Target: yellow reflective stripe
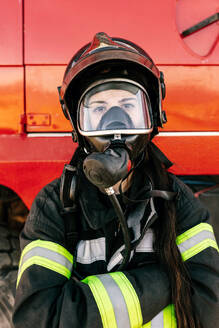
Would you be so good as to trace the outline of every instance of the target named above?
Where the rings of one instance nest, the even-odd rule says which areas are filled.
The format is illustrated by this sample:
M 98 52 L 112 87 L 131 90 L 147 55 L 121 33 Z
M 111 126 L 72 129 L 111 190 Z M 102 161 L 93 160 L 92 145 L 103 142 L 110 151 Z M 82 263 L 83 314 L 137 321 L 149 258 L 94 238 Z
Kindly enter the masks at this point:
M 177 245 L 181 244 L 182 243 L 195 235 L 200 232 L 205 230 L 213 233 L 213 229 L 211 225 L 206 223 L 201 223 L 197 225 L 186 231 L 182 234 L 177 237 L 176 240 Z
M 121 272 L 113 272 L 115 273 L 110 273 L 111 277 L 112 277 L 119 287 L 122 293 L 125 300 L 129 315 L 130 323 L 130 327 L 132 328 L 136 328 L 141 327 L 143 322 L 140 304 L 138 297 L 132 285 L 125 275 Z
M 187 250 L 181 254 L 183 259 L 183 261 L 185 261 L 199 253 L 205 249 L 209 247 L 213 247 L 214 248 L 218 251 L 219 251 L 218 248 L 216 241 L 215 241 L 211 239 L 205 239 L 205 240 L 199 243 Z
M 50 241 L 36 240 L 27 245 L 22 252 L 19 264 L 19 268 L 17 282 L 17 287 L 24 271 L 32 265 L 39 265 L 56 272 L 64 276 L 69 279 L 71 275 L 71 271 L 73 263 L 73 257 L 64 247 L 60 245 Z
M 176 238 L 176 243 L 178 246 L 182 256 L 182 259 L 185 261 L 194 256 L 205 249 L 209 247 L 212 247 L 219 251 L 216 240 L 215 239 L 213 229 L 211 225 L 207 223 L 201 223 L 197 225 L 188 230 Z M 196 243 L 195 245 L 193 244 Z
M 144 328 L 151 328 L 151 322 L 148 322 L 148 323 L 142 326 Z
M 90 276 L 81 281 L 88 284 L 92 292 L 100 313 L 101 318 L 102 322 L 104 328 L 115 328 L 119 327 L 123 328 L 123 326 L 131 328 L 138 328 L 142 327 L 143 321 L 141 311 L 140 303 L 137 295 L 132 285 L 125 275 L 121 272 L 116 272 L 112 273 L 96 276 Z M 113 290 L 113 293 L 110 291 Z
M 177 324 L 175 314 L 174 304 L 170 304 L 162 311 L 155 316 L 151 321 L 142 326 L 142 328 L 177 328 Z
M 60 245 L 50 241 L 39 240 L 35 240 L 27 245 L 22 252 L 21 259 L 20 257 L 20 262 L 21 264 L 24 255 L 29 251 L 35 247 L 42 247 L 51 250 L 64 256 L 65 257 L 73 264 L 73 258 L 72 254 L 67 251 L 64 247 Z
M 176 328 L 177 326 L 177 324 L 175 314 L 174 305 L 172 304 L 168 305 L 163 311 L 163 316 L 164 328 Z
M 107 292 L 104 286 L 97 276 L 90 276 L 81 281 L 87 284 L 88 284 L 92 292 L 97 305 L 99 310 L 103 326 L 103 328 L 117 328 L 117 326 L 113 307 Z
M 17 286 L 18 286 L 20 279 L 23 273 L 26 269 L 32 265 L 39 265 L 46 268 L 56 272 L 68 278 L 69 279 L 71 275 L 71 271 L 69 269 L 62 265 L 58 263 L 48 259 L 38 256 L 33 256 L 23 263 L 23 264 L 19 272 L 17 280 Z

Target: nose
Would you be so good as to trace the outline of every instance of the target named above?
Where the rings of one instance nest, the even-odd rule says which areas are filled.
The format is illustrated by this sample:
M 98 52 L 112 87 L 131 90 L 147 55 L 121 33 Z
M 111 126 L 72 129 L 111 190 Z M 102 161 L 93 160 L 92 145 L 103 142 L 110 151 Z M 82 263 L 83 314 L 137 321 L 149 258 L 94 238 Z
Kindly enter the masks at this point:
M 117 106 L 113 106 L 103 115 L 98 125 L 98 129 L 105 130 L 121 129 L 125 129 L 134 128 L 134 125 L 130 117 L 121 107 Z

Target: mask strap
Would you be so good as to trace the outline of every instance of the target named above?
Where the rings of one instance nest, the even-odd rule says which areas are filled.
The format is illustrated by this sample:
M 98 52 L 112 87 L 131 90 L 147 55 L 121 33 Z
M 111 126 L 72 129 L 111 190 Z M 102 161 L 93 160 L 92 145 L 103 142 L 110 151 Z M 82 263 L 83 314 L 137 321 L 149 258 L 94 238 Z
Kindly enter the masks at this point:
M 120 184 L 119 187 L 119 192 L 122 198 L 125 203 L 134 203 L 147 202 L 149 198 L 153 197 L 157 197 L 161 198 L 165 200 L 172 200 L 178 196 L 178 194 L 179 193 L 170 191 L 162 190 L 158 190 L 154 189 L 153 191 L 153 186 L 151 178 L 148 176 L 149 181 L 150 181 L 149 185 L 147 189 L 144 186 L 137 194 L 137 196 L 145 191 L 145 198 L 143 199 L 133 199 L 129 198 L 123 193 L 122 188 L 122 182 L 139 166 L 143 160 L 144 156 L 144 152 L 143 152 L 141 157 L 136 166 L 131 169 L 126 176 L 122 179 Z

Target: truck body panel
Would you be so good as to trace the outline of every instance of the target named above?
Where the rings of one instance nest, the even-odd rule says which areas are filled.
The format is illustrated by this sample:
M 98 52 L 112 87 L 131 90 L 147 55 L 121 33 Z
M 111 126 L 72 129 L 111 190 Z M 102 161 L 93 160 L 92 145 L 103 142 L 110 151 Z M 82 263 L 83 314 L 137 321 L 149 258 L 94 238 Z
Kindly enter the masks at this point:
M 174 163 L 172 170 L 177 175 L 219 175 L 219 118 L 218 114 L 219 102 L 219 48 L 218 1 L 198 0 L 194 2 L 187 0 L 155 0 L 149 3 L 143 0 L 127 3 L 121 0 L 113 0 L 109 3 L 98 0 L 94 3 L 87 1 L 83 3 L 66 0 L 40 1 L 28 0 L 11 0 L 7 3 L 2 2 L 0 17 L 2 22 L 0 52 L 0 184 L 12 188 L 24 201 L 29 208 L 37 193 L 44 185 L 60 175 L 64 164 L 69 162 L 77 145 L 72 143 L 70 123 L 63 116 L 58 99 L 57 86 L 61 85 L 66 65 L 75 52 L 86 43 L 90 41 L 95 33 L 103 31 L 112 36 L 117 36 L 132 40 L 146 50 L 164 74 L 167 88 L 167 95 L 163 104 L 167 114 L 168 121 L 154 141 Z M 205 26 L 200 28 L 198 23 L 205 21 Z M 193 27 L 197 30 L 191 33 Z

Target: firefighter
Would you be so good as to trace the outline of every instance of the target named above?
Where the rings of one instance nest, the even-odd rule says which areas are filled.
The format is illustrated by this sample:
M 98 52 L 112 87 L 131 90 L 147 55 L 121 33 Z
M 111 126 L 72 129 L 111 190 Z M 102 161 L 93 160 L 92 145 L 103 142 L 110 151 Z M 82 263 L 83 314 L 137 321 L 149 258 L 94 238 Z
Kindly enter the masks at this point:
M 152 139 L 166 121 L 166 115 L 162 108 L 162 100 L 165 96 L 164 77 L 147 53 L 132 42 L 118 38 L 111 38 L 104 33 L 97 33 L 92 41 L 77 52 L 68 65 L 60 89 L 60 100 L 64 114 L 70 120 L 73 127 L 73 140 L 78 142 L 78 146 L 69 165 L 65 166 L 62 176 L 43 188 L 34 201 L 24 228 L 20 237 L 22 253 L 18 272 L 16 297 L 13 318 L 15 328 L 27 327 L 47 328 L 60 327 L 101 328 L 147 327 L 215 328 L 219 321 L 219 270 L 218 249 L 207 211 L 179 179 L 166 170 L 171 164 L 162 152 L 153 144 Z

